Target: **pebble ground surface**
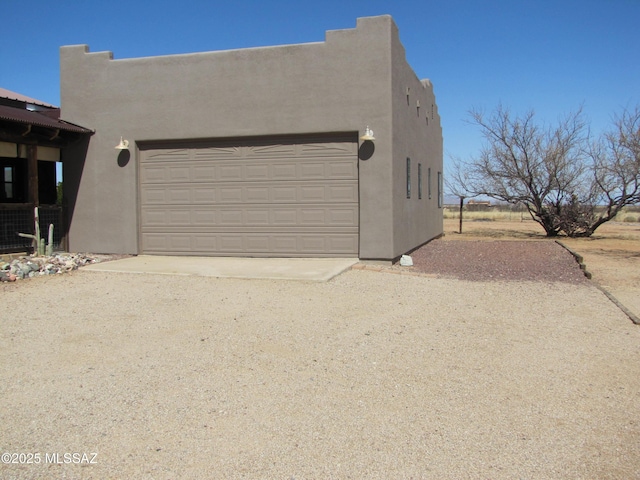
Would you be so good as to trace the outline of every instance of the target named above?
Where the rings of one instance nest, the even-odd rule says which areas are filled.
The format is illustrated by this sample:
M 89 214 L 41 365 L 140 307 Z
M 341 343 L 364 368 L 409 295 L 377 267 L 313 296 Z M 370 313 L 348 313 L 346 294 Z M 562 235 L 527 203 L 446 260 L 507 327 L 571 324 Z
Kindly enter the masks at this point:
M 552 240 L 528 241 L 499 240 L 491 241 L 474 240 L 462 241 L 442 241 L 436 240 L 425 245 L 411 254 L 414 264 L 410 270 L 434 274 L 443 278 L 454 278 L 473 281 L 497 281 L 495 280 L 558 282 L 579 284 L 587 281 L 582 271 L 578 268 L 575 260 L 566 249 Z
M 507 268 L 522 274 L 427 272 L 421 261 L 434 267 L 445 255 L 433 241 L 431 256 L 414 251 L 414 275 L 394 275 L 383 271 L 351 270 L 326 283 L 109 273 L 80 270 L 0 285 L 0 299 L 5 307 L 0 319 L 0 478 L 7 479 L 268 479 L 514 479 L 640 479 L 640 330 L 582 275 L 573 258 L 550 243 L 527 242 L 513 259 L 531 256 L 526 265 Z M 540 255 L 567 255 L 566 270 L 543 277 L 532 276 L 531 269 L 544 260 Z M 492 264 L 508 262 L 507 246 L 493 242 L 491 254 L 479 245 L 457 259 L 494 257 Z

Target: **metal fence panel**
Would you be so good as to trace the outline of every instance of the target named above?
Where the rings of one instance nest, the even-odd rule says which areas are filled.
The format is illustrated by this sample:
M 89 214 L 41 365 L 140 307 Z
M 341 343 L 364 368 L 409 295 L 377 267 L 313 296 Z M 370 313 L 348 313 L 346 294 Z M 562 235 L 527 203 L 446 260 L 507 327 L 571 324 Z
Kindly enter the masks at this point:
M 34 209 L 31 205 L 3 205 L 0 209 L 0 252 L 32 251 L 33 243 L 32 239 L 20 237 L 17 233 L 35 234 Z M 39 218 L 40 236 L 45 239 L 45 244 L 48 240 L 48 232 L 49 224 L 54 224 L 53 250 L 59 250 L 63 248 L 64 231 L 63 210 L 61 206 L 39 206 Z

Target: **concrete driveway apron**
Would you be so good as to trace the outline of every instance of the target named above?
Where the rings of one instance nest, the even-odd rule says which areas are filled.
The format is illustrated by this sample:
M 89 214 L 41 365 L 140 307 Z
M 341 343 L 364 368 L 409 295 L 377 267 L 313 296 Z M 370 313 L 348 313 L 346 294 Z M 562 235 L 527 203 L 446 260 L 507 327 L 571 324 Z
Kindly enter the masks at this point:
M 207 276 L 225 278 L 272 279 L 302 280 L 320 282 L 325 282 L 349 269 L 359 261 L 355 258 L 253 258 L 219 257 L 165 256 L 140 255 L 86 266 L 82 270 L 109 272 Z

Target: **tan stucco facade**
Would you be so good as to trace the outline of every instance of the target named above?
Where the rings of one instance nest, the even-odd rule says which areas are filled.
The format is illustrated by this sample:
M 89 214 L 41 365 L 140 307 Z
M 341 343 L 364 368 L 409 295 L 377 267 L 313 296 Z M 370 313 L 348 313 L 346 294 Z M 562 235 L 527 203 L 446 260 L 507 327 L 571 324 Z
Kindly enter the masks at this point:
M 394 21 L 388 16 L 357 19 L 357 28 L 327 32 L 325 42 L 144 58 L 114 60 L 111 52 L 91 53 L 86 45 L 61 47 L 61 105 L 63 118 L 96 131 L 87 143 L 66 151 L 63 159 L 65 192 L 69 210 L 69 241 L 71 250 L 136 254 L 140 253 L 139 149 L 147 144 L 227 139 L 264 138 L 281 135 L 352 134 L 356 140 L 369 125 L 375 134 L 373 153 L 370 144 L 358 146 L 359 216 L 359 258 L 390 260 L 442 234 L 442 211 L 438 204 L 438 173 L 442 172 L 442 130 L 431 82 L 418 79 L 407 63 Z M 113 149 L 122 136 L 131 143 L 125 154 Z M 411 165 L 411 198 L 407 198 L 407 158 Z M 431 172 L 431 198 L 428 194 L 428 172 Z

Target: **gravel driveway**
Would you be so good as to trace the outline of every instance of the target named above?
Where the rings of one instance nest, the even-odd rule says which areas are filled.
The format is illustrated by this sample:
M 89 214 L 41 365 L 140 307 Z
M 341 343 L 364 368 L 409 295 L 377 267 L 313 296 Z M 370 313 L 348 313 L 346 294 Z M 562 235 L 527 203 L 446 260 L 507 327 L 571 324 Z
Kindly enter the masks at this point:
M 587 281 L 476 281 L 353 270 L 325 283 L 87 272 L 81 269 L 70 274 L 0 285 L 3 308 L 0 336 L 0 453 L 26 453 L 2 458 L 40 462 L 0 464 L 0 478 L 307 479 L 383 478 L 486 479 L 625 479 L 640 478 L 640 330 Z

